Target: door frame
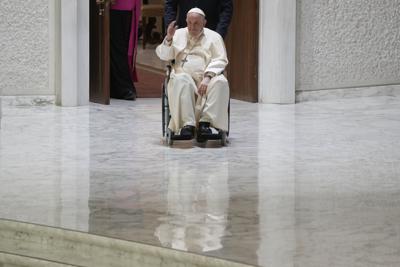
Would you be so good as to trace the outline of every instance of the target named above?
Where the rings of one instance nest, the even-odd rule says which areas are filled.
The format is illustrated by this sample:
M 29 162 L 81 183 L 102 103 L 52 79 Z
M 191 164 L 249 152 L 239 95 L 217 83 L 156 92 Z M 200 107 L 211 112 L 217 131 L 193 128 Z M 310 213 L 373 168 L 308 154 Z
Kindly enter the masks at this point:
M 89 98 L 90 102 L 108 105 L 110 104 L 110 2 L 105 2 L 101 8 L 103 9 L 100 16 L 100 8 L 95 0 L 89 0 L 89 7 L 90 11 L 89 22 L 90 27 L 89 30 L 89 72 Z
M 233 0 L 233 14 L 230 26 L 225 41 L 227 49 L 229 63 L 227 67 L 227 76 L 230 86 L 230 92 L 231 98 L 254 103 L 259 101 L 259 73 L 258 69 L 259 51 L 258 45 L 259 41 L 259 0 L 250 0 L 246 1 L 238 0 Z

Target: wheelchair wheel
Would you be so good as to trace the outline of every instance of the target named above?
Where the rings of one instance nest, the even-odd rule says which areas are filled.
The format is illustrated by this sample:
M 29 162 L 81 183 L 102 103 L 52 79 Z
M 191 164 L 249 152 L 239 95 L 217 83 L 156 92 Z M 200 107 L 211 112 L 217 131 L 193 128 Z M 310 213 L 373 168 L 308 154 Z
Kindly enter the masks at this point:
M 227 132 L 223 131 L 221 133 L 221 141 L 220 139 L 221 143 L 221 146 L 227 146 L 228 141 L 227 138 Z
M 162 132 L 164 137 L 166 137 L 166 136 L 168 129 L 169 122 L 171 118 L 169 108 L 167 95 L 165 91 L 165 85 L 163 85 L 162 104 Z
M 162 100 L 162 129 L 163 137 L 165 137 L 166 133 L 166 111 L 165 102 L 166 102 L 165 98 L 166 98 L 164 93 L 163 91 Z
M 168 129 L 166 131 L 166 142 L 168 146 L 172 146 L 173 145 L 173 141 L 172 137 L 174 134 L 174 132 Z
M 230 99 L 229 97 L 228 110 L 228 131 L 226 133 L 226 137 L 229 137 L 230 127 Z

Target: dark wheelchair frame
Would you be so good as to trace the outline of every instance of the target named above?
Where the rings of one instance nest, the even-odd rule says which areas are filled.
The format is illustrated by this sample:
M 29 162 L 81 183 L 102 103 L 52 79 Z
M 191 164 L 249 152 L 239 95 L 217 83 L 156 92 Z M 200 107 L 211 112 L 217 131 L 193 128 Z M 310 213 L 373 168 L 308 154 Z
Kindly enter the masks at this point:
M 176 134 L 171 130 L 168 127 L 171 118 L 170 109 L 169 111 L 168 92 L 167 87 L 170 77 L 172 69 L 172 65 L 168 64 L 166 68 L 166 77 L 162 85 L 162 130 L 165 141 L 168 146 L 172 146 L 175 140 L 192 140 L 177 134 Z M 217 133 L 213 133 L 209 135 L 205 136 L 205 140 L 199 143 L 205 143 L 209 140 L 220 140 L 221 146 L 226 146 L 228 143 L 228 139 L 230 127 L 230 101 L 229 99 L 228 110 L 228 131 L 225 131 L 217 129 Z M 196 134 L 196 140 L 199 141 Z M 170 63 L 173 64 L 173 62 Z

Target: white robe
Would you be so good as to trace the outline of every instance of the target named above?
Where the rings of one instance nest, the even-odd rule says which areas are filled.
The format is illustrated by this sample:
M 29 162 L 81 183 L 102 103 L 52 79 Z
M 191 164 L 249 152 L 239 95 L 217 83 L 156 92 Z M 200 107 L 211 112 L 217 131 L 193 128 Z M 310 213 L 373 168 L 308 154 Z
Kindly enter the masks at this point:
M 229 87 L 228 82 L 223 74 L 225 68 L 228 63 L 224 42 L 221 36 L 217 33 L 209 29 L 205 28 L 200 39 L 194 40 L 190 38 L 187 28 L 177 29 L 170 45 L 165 41 L 157 47 L 156 52 L 158 56 L 161 60 L 168 61 L 175 60 L 168 87 L 168 96 L 171 115 L 171 120 L 168 127 L 173 131 L 177 132 L 185 125 L 189 125 L 196 126 L 199 121 L 210 122 L 211 126 L 224 131 L 228 131 L 228 117 Z M 208 86 L 206 94 L 202 97 L 198 95 L 197 100 L 195 96 L 198 87 L 204 76 L 208 72 L 215 74 Z

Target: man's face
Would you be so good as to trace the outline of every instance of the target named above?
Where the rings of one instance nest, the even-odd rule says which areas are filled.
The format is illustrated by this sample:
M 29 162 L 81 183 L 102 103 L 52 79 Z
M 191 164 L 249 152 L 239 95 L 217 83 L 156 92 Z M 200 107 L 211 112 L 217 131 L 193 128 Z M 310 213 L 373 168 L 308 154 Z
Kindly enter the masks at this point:
M 200 35 L 203 30 L 204 26 L 205 26 L 206 22 L 205 18 L 201 15 L 196 13 L 189 13 L 186 18 L 188 30 L 190 35 L 196 37 Z

